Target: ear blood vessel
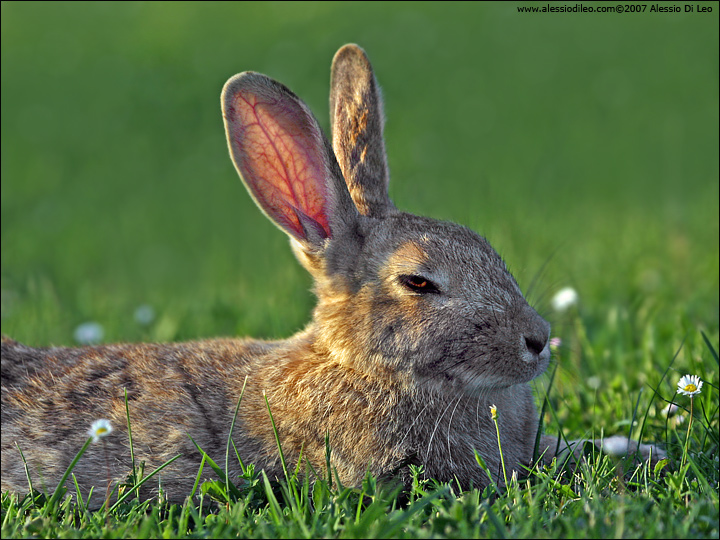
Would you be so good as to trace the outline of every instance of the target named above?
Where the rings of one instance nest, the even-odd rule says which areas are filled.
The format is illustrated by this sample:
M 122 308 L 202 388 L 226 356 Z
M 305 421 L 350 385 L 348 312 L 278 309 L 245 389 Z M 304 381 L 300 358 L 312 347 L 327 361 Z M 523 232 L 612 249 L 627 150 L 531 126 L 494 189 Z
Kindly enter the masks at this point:
M 22 449 L 35 484 L 53 490 L 86 438 L 87 427 L 94 419 L 107 418 L 115 429 L 100 445 L 92 445 L 73 470 L 82 492 L 96 486 L 92 507 L 102 504 L 101 486 L 106 485 L 106 454 L 114 481 L 124 481 L 131 467 L 124 396 L 127 391 L 135 460 L 149 472 L 177 455 L 182 456 L 160 472 L 162 486 L 172 501 L 182 501 L 191 491 L 202 458 L 194 443 L 222 464 L 235 407 L 248 378 L 232 437 L 241 458 L 277 478 L 284 475 L 264 397 L 272 410 L 283 453 L 293 468 L 301 458 L 325 475 L 327 434 L 331 449 L 330 464 L 345 485 L 359 485 L 366 472 L 409 482 L 408 463 L 421 464 L 429 477 L 481 488 L 489 483 L 487 475 L 477 464 L 474 453 L 479 452 L 496 481 L 501 481 L 499 451 L 489 406 L 497 406 L 504 462 L 508 470 L 521 472 L 533 460 L 538 422 L 529 381 L 544 372 L 549 362 L 549 325 L 526 301 L 503 261 L 483 237 L 460 225 L 399 211 L 388 197 L 389 175 L 383 135 L 382 99 L 370 64 L 362 48 L 351 44 L 340 48 L 332 63 L 330 100 L 333 143 L 329 143 L 308 107 L 288 88 L 264 75 L 248 71 L 232 77 L 223 88 L 221 102 L 231 159 L 251 196 L 266 216 L 290 237 L 294 253 L 314 278 L 317 303 L 308 327 L 286 340 L 214 339 L 182 343 L 118 344 L 76 348 L 31 348 L 4 337 L 2 343 L 2 490 L 26 491 L 26 475 L 15 445 Z M 553 437 L 541 437 L 539 451 L 545 461 L 568 447 Z M 627 441 L 629 450 L 660 455 L 659 449 Z M 241 473 L 231 458 L 230 479 Z

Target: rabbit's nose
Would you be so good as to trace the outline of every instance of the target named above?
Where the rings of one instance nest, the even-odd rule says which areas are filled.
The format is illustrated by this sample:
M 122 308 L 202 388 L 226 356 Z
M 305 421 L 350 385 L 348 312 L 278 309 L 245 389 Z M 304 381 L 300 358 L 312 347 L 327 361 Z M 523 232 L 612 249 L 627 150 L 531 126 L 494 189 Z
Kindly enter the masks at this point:
M 526 351 L 523 356 L 527 362 L 534 362 L 538 361 L 543 362 L 549 361 L 550 357 L 549 338 L 549 332 L 533 333 L 524 335 Z
M 527 336 L 526 334 L 525 339 L 525 343 L 528 350 L 532 353 L 539 355 L 544 349 L 547 343 L 547 339 L 544 337 L 540 337 L 536 335 Z
M 528 305 L 524 312 L 525 327 L 522 331 L 522 337 L 526 349 L 523 355 L 527 361 L 533 361 L 549 359 L 550 353 L 549 347 L 550 325 Z

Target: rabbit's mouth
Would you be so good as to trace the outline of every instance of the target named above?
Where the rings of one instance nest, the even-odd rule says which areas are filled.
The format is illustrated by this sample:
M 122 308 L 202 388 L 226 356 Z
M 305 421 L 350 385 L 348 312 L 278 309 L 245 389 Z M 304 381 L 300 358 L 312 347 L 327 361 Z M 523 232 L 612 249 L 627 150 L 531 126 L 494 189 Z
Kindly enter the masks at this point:
M 537 352 L 527 349 L 519 353 L 490 355 L 486 354 L 474 354 L 468 350 L 463 356 L 443 357 L 435 361 L 425 363 L 421 366 L 416 366 L 415 373 L 421 384 L 447 389 L 451 388 L 471 395 L 493 389 L 502 389 L 526 383 L 543 374 L 547 369 L 551 356 L 549 345 L 545 345 Z
M 538 353 L 537 349 L 537 345 L 534 347 L 526 344 L 526 349 L 522 355 L 522 360 L 529 366 L 535 366 L 534 372 L 531 378 L 532 379 L 544 373 L 548 366 L 551 356 L 549 341 L 546 341 Z
M 543 374 L 548 367 L 551 356 L 548 340 L 541 344 L 531 345 L 524 344 L 519 354 L 509 361 L 496 363 L 491 366 L 482 366 L 486 369 L 480 369 L 474 383 L 481 388 L 505 388 L 519 384 L 524 384 Z

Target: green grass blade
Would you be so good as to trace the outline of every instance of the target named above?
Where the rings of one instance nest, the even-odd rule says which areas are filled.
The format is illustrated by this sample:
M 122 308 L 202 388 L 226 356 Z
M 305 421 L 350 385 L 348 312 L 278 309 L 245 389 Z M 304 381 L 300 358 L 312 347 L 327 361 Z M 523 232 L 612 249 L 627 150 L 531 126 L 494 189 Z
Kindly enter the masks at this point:
M 196 478 L 191 492 L 188 498 L 192 499 L 194 496 L 200 483 L 201 476 L 204 469 L 205 463 L 207 458 L 205 453 L 203 454 Z
M 131 459 L 132 473 L 132 482 L 137 483 L 140 479 L 137 475 L 137 471 L 135 459 L 131 425 L 129 409 L 128 397 L 127 388 L 123 388 L 124 394 L 124 398 L 126 415 L 126 419 L 128 434 L 130 455 Z M 139 497 L 139 491 L 138 494 Z
M 53 494 L 48 503 L 48 507 L 51 511 L 65 492 L 64 484 L 70 474 L 79 460 L 92 442 L 92 437 L 89 437 L 75 456 L 64 473 L 57 485 Z
M 290 477 L 288 473 L 287 466 L 282 448 L 280 441 L 279 436 L 275 422 L 270 408 L 268 399 L 264 390 L 263 395 L 266 405 L 267 410 L 271 421 L 273 432 L 281 461 L 283 471 L 286 479 L 289 479 Z
M 701 334 L 708 348 L 718 364 L 719 366 L 720 364 L 720 359 L 717 351 L 710 342 L 709 338 L 707 336 L 704 331 L 701 331 Z
M 226 474 L 214 461 L 194 440 L 188 433 L 188 436 L 193 443 L 201 454 L 201 455 L 205 456 L 207 462 L 213 470 L 218 476 L 222 482 L 229 486 L 230 490 L 226 495 L 228 498 L 231 493 L 236 500 L 241 498 L 241 493 L 237 488 L 232 482 L 228 483 L 226 480 Z M 229 500 L 226 502 L 230 502 Z
M 182 456 L 182 454 L 179 454 L 164 463 L 142 479 L 129 490 L 118 499 L 114 505 L 110 508 L 110 512 L 114 511 L 120 505 L 133 494 L 134 491 L 139 490 L 140 487 L 163 469 Z
M 239 410 L 240 404 L 241 404 L 245 389 L 248 378 L 246 374 L 239 398 L 232 419 L 227 441 L 225 457 L 225 470 L 227 474 L 225 479 L 226 485 L 226 492 L 230 493 L 229 468 L 229 461 L 230 449 L 232 441 L 232 435 Z M 243 467 L 243 475 L 245 471 Z M 241 468 L 242 466 L 242 460 L 241 463 Z
M 27 462 L 21 449 L 16 440 L 15 445 L 22 459 L 25 473 L 28 483 L 29 487 L 29 491 L 31 498 L 33 508 L 35 506 L 34 499 L 34 493 L 31 476 L 28 466 Z

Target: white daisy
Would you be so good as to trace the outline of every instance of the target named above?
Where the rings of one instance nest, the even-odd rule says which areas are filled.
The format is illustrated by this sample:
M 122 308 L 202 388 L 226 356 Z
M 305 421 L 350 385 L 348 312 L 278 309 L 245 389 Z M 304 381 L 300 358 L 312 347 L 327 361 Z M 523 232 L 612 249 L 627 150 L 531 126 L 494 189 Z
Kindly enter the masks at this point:
M 104 419 L 100 419 L 93 422 L 89 431 L 88 430 L 88 435 L 92 437 L 94 443 L 105 437 L 110 434 L 113 430 L 112 426 L 108 420 Z
M 690 374 L 684 376 L 679 380 L 677 389 L 678 393 L 688 396 L 694 396 L 700 393 L 703 383 L 697 375 L 688 375 Z
M 136 309 L 134 313 L 134 318 L 137 323 L 144 326 L 147 326 L 152 323 L 155 319 L 155 312 L 151 305 L 146 304 L 142 304 Z
M 562 312 L 578 304 L 579 296 L 576 290 L 571 287 L 564 287 L 554 295 L 551 301 L 552 306 L 555 311 Z
M 74 338 L 76 342 L 85 345 L 89 345 L 99 343 L 104 338 L 104 330 L 101 324 L 94 322 L 87 322 L 79 325 L 74 332 Z

